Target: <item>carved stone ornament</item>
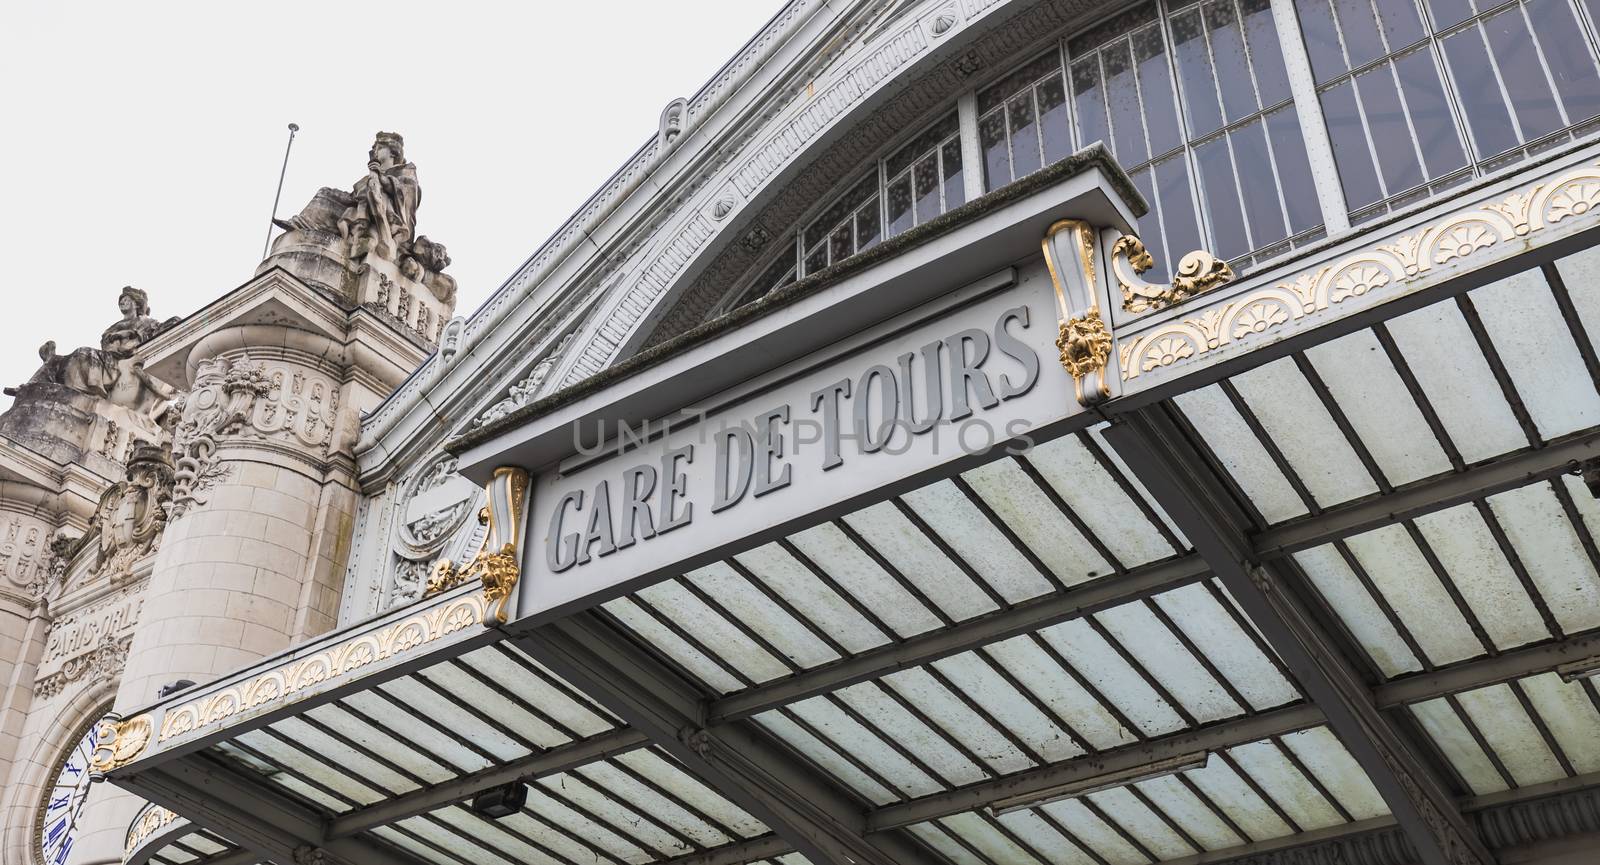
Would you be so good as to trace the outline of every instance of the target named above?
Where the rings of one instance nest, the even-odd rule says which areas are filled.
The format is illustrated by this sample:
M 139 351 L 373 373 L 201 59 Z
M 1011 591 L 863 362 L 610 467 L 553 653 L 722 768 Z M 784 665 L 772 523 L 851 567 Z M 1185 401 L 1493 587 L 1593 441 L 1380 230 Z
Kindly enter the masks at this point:
M 493 611 L 485 613 L 485 624 L 506 622 L 510 597 L 520 578 L 520 538 L 528 479 L 527 472 L 519 468 L 500 467 L 487 486 L 489 505 L 480 511 L 480 518 L 488 527 L 483 546 L 472 562 L 460 569 L 446 558 L 435 564 L 425 596 L 430 596 L 475 579 L 481 580 L 485 600 Z
M 527 376 L 512 386 L 507 396 L 490 407 L 476 421 L 477 426 L 486 426 L 503 418 L 532 401 L 574 339 L 576 332 L 568 334 L 541 360 L 534 367 Z
M 155 551 L 166 526 L 175 484 L 174 470 L 165 448 L 141 442 L 135 448 L 128 462 L 125 479 L 109 487 L 102 496 L 90 521 L 91 529 L 98 534 L 98 558 L 93 570 L 96 575 L 106 575 L 114 582 L 130 577 L 133 565 Z
M 57 355 L 55 341 L 47 341 L 38 349 L 42 364 L 26 385 L 54 385 L 111 402 L 153 420 L 161 414 L 172 395 L 172 389 L 153 378 L 130 359 L 138 346 L 174 325 L 178 319 L 174 317 L 163 322 L 151 317 L 147 292 L 131 286 L 124 286 L 118 298 L 118 305 L 123 317 L 102 331 L 99 348 L 81 347 L 66 355 Z M 11 388 L 6 393 L 17 395 L 20 389 Z
M 1146 282 L 1139 276 L 1154 266 L 1154 260 L 1142 242 L 1134 235 L 1123 235 L 1113 244 L 1111 266 L 1122 293 L 1124 309 L 1133 313 L 1160 310 L 1193 296 L 1234 280 L 1236 275 L 1228 263 L 1203 250 L 1191 251 L 1179 260 L 1172 283 L 1165 285 Z
M 1069 218 L 1056 221 L 1049 227 L 1041 244 L 1054 289 L 1060 318 L 1057 344 L 1061 366 L 1073 377 L 1076 400 L 1083 405 L 1093 405 L 1112 396 L 1106 371 L 1113 346 L 1112 335 L 1100 312 L 1100 282 L 1097 276 L 1097 229 L 1085 220 Z
M 97 736 L 97 745 L 90 759 L 91 770 L 102 775 L 138 759 L 149 743 L 153 730 L 151 718 L 147 714 L 124 720 L 108 717 L 100 726 Z
M 257 400 L 268 394 L 273 385 L 260 364 L 245 362 L 235 363 L 222 356 L 201 363 L 193 390 L 183 398 L 181 420 L 174 434 L 173 450 L 175 470 L 175 482 L 172 497 L 171 515 L 174 519 L 203 502 L 203 494 L 228 474 L 229 467 L 216 461 L 219 437 L 235 432 L 247 421 Z

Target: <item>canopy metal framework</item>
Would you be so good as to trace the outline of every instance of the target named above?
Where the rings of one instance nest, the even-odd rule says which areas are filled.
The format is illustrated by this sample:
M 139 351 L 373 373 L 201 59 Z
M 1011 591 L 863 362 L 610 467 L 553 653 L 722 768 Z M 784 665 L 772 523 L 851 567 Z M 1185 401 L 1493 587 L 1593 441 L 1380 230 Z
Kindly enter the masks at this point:
M 1592 230 L 1345 318 L 1097 406 L 1049 440 L 989 453 L 987 460 L 536 628 L 494 624 L 474 587 L 464 587 L 164 702 L 151 715 L 163 747 L 111 776 L 182 818 L 130 850 L 129 863 L 212 865 L 260 860 L 460 865 L 829 862 L 1012 865 L 1258 862 L 1495 863 L 1497 849 L 1600 832 L 1600 406 L 1600 257 Z M 470 809 L 472 795 L 519 778 L 531 786 L 525 807 L 498 821 Z M 318 658 L 366 657 L 321 676 Z

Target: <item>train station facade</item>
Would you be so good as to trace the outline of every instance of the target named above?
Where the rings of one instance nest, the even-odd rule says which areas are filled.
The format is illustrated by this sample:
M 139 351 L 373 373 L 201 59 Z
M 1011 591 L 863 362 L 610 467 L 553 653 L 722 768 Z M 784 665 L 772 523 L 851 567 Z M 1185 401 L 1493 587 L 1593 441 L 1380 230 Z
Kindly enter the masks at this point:
M 792 1 L 697 93 L 666 106 L 652 138 L 475 312 L 457 317 L 444 247 L 416 232 L 417 175 L 398 135 L 381 132 L 354 187 L 324 190 L 283 228 L 256 275 L 193 317 L 159 323 L 134 296 L 100 348 L 51 356 L 0 423 L 0 502 L 13 520 L 3 627 L 19 647 L 1 710 L 6 860 L 51 865 L 755 863 L 1577 865 L 1600 857 L 1600 56 L 1590 0 L 1226 0 L 1095 3 L 1072 0 Z

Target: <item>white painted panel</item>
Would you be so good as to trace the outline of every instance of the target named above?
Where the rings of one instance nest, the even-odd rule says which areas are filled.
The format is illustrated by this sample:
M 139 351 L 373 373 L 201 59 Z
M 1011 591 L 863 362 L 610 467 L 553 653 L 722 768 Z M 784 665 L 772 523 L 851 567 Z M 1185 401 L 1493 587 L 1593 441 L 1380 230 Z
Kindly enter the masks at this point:
M 1041 631 L 1041 636 L 1066 658 L 1086 681 L 1090 683 L 1147 735 L 1156 735 L 1185 727 L 1181 717 L 1097 634 L 1084 621 L 1070 621 Z
M 1132 485 L 1137 493 L 1154 511 L 1159 519 L 1178 540 L 1183 550 L 1192 548 L 1187 539 L 1165 510 L 1133 472 L 1117 451 L 1108 444 L 1104 437 L 1104 432 L 1110 425 L 1103 422 L 1087 429 L 1089 434 L 1101 451 L 1118 469 L 1122 477 Z
M 1249 775 L 1302 829 L 1311 830 L 1340 824 L 1344 821 L 1337 811 L 1279 749 L 1269 742 L 1258 742 L 1232 748 L 1228 752 L 1241 769 Z
M 766 833 L 767 827 L 743 809 L 651 749 L 640 749 L 618 755 L 612 759 L 673 794 L 683 801 L 745 838 Z
M 734 616 L 785 654 L 790 661 L 802 668 L 810 668 L 838 660 L 840 656 L 805 626 L 723 561 L 685 574 L 685 579 L 716 600 Z
M 1366 774 L 1328 727 L 1316 727 L 1282 736 L 1281 741 L 1357 821 L 1387 815 L 1390 810 Z
M 603 709 L 591 708 L 572 699 L 567 693 L 579 693 L 549 670 L 508 644 L 502 643 L 497 647 L 487 647 L 470 653 L 462 659 L 481 671 L 578 735 L 589 736 L 614 728 L 617 724 Z M 524 668 L 501 653 L 500 647 L 505 647 L 531 665 L 539 674 L 531 676 Z M 563 685 L 569 690 L 565 693 L 555 685 Z
M 1239 715 L 1249 707 L 1239 706 L 1201 664 L 1149 610 L 1139 603 L 1129 603 L 1097 614 L 1096 618 L 1141 665 L 1201 723 Z
M 374 804 L 386 798 L 385 794 L 371 783 L 364 782 L 341 767 L 346 764 L 335 761 L 353 755 L 348 747 L 326 757 L 298 746 L 291 741 L 286 741 L 270 736 L 261 730 L 253 730 L 238 737 L 237 741 L 263 755 L 268 759 L 362 806 Z M 333 809 L 340 812 L 348 810 L 347 804 Z
M 1063 436 L 1037 446 L 1024 456 L 1125 568 L 1173 556 L 1175 552 L 1137 505 L 1076 436 Z
M 1557 621 L 1568 633 L 1600 627 L 1600 580 L 1575 530 L 1548 484 L 1539 483 L 1502 493 L 1488 499 L 1491 507 Z M 1568 483 L 1568 489 L 1589 530 L 1594 526 L 1595 502 L 1582 483 Z
M 1104 814 L 1116 822 L 1143 846 L 1164 860 L 1198 852 L 1162 821 L 1160 817 L 1125 788 L 1116 788 L 1094 793 L 1089 796 Z
M 1506 785 L 1482 750 L 1445 700 L 1441 698 L 1412 705 L 1411 710 L 1426 732 L 1476 795 L 1482 795 L 1507 789 Z
M 861 725 L 822 697 L 816 697 L 793 704 L 790 709 L 810 726 L 828 739 L 828 744 L 856 758 L 905 794 L 912 797 L 926 795 L 945 789 L 943 785 L 897 753 L 876 734 Z
M 536 809 L 545 813 L 561 813 L 557 810 L 546 811 L 546 807 L 553 809 L 563 800 L 607 819 L 610 825 L 618 827 L 634 842 L 658 851 L 680 851 L 685 846 L 652 818 L 640 814 L 618 799 L 610 797 L 577 774 L 562 773 L 537 779 L 532 788 L 530 803 L 538 803 L 543 800 L 544 807 L 535 804 Z M 580 816 L 575 811 L 572 819 L 576 821 Z
M 852 764 L 835 748 L 821 741 L 779 711 L 768 711 L 755 716 L 757 722 L 797 751 L 871 802 L 881 806 L 897 801 L 899 797 Z
M 910 826 L 909 830 L 946 858 L 959 865 L 991 865 L 971 853 L 952 838 L 945 829 L 931 823 L 921 823 Z
M 426 714 L 430 720 L 444 728 L 458 733 L 478 747 L 501 760 L 508 760 L 527 755 L 528 749 L 487 725 L 453 702 L 441 698 L 438 692 L 427 688 L 407 676 L 383 684 L 382 688 L 394 701 L 414 712 Z M 388 724 L 395 715 L 392 707 L 379 703 L 380 709 L 366 714 Z M 438 744 L 442 737 L 429 727 L 421 740 L 431 747 Z M 357 706 L 353 694 L 348 701 Z M 358 705 L 365 712 L 367 707 Z
M 1111 865 L 1144 865 L 1148 860 L 1134 847 L 1091 811 L 1078 798 L 1044 805 L 1041 809 L 1061 823 L 1079 840 L 1090 847 Z
M 996 818 L 1002 824 L 1035 850 L 1039 851 L 1052 865 L 1096 865 L 1091 857 L 1042 817 L 1036 810 L 1014 811 Z
M 1458 451 L 1468 463 L 1528 447 L 1528 443 L 1460 311 L 1453 301 L 1444 301 L 1390 320 L 1387 326 Z
M 1518 786 L 1527 786 L 1565 777 L 1564 772 L 1532 721 L 1506 683 L 1459 694 L 1458 700 L 1471 721 L 1480 730 Z
M 952 619 L 961 621 L 999 609 L 977 584 L 890 503 L 881 503 L 848 515 L 845 519 L 865 540 Z
M 571 737 L 516 704 L 490 686 L 447 664 L 441 664 L 417 674 L 426 677 L 446 693 L 450 694 L 528 740 L 543 748 L 551 748 L 571 742 Z
M 620 803 L 608 799 L 602 809 L 589 811 L 610 822 L 593 819 L 574 809 L 570 803 L 577 800 L 565 798 L 570 789 L 556 784 L 544 786 L 560 791 L 561 796 L 552 795 L 537 785 L 531 786 L 528 798 L 528 809 L 555 826 L 598 847 L 606 854 L 628 863 L 645 863 L 657 858 L 657 853 L 623 835 L 621 828 L 632 824 L 656 838 L 661 845 L 657 850 L 668 855 L 680 855 L 691 850 L 659 827 L 625 810 Z M 520 830 L 532 820 L 520 813 L 500 821 L 506 826 Z M 567 785 L 576 786 L 581 782 L 570 776 L 563 776 Z M 595 856 L 591 852 L 585 857 L 594 862 Z
M 1600 772 L 1600 714 L 1581 683 L 1565 683 L 1553 672 L 1520 680 L 1530 701 L 1577 772 L 1581 774 Z
M 1169 776 L 1136 783 L 1138 789 L 1206 850 L 1218 850 L 1242 844 L 1246 841 L 1233 832 L 1222 819 L 1186 786 L 1175 777 Z
M 836 696 L 871 725 L 868 729 L 887 746 L 891 742 L 900 746 L 937 774 L 945 786 L 960 786 L 984 780 L 987 776 L 983 769 L 971 761 L 933 729 L 899 704 L 875 681 L 855 685 L 836 692 Z M 934 718 L 933 723 L 943 727 L 942 719 Z
M 1062 719 L 1094 749 L 1105 750 L 1137 741 L 1132 732 L 1125 729 L 1110 711 L 1081 686 L 1031 638 L 1024 635 L 986 648 L 991 657 L 1027 688 L 1057 716 Z
M 1326 507 L 1375 493 L 1379 490 L 1364 465 L 1307 380 L 1296 367 L 1292 359 L 1283 358 L 1234 376 L 1232 380 L 1239 393 L 1319 505 Z
M 1306 355 L 1380 469 L 1391 483 L 1398 485 L 1450 471 L 1449 461 L 1420 410 L 1372 330 L 1362 330 L 1308 349 Z
M 1600 396 L 1540 269 L 1531 269 L 1472 291 L 1470 296 L 1513 383 L 1541 436 L 1546 440 L 1600 424 Z
M 1064 585 L 1075 585 L 1109 573 L 1113 570 L 1039 487 L 1012 459 L 1001 459 L 964 473 L 963 477 L 984 501 L 1052 572 Z
M 1299 698 L 1299 693 L 1228 612 L 1202 584 L 1193 584 L 1156 595 L 1154 601 L 1173 621 L 1185 635 L 1250 703 L 1250 708 L 1259 710 L 1289 703 Z
M 901 637 L 911 636 L 938 628 L 941 624 L 937 617 L 879 566 L 835 525 L 824 523 L 793 535 L 789 539 L 801 552 Z
M 307 711 L 307 716 L 428 782 L 437 783 L 454 778 L 458 774 L 447 765 L 441 765 L 423 754 L 410 742 L 360 721 L 334 704 L 325 704 Z M 425 740 L 431 751 L 433 741 Z
M 613 765 L 607 760 L 585 766 L 577 772 L 587 783 L 624 803 L 630 810 L 648 815 L 704 846 L 718 846 L 731 840 L 728 835 Z
M 1593 246 L 1556 261 L 1555 266 L 1572 301 L 1573 306 L 1591 341 L 1600 338 L 1600 246 Z
M 270 727 L 298 745 L 299 749 L 331 765 L 383 793 L 408 793 L 419 788 L 419 784 L 356 749 L 297 718 L 286 718 Z
M 1315 587 L 1386 677 L 1393 677 L 1423 668 L 1370 594 L 1333 545 L 1329 544 L 1294 553 L 1294 560 L 1301 567 Z
M 859 653 L 888 642 L 888 638 L 806 568 L 776 544 L 768 544 L 737 555 L 735 559 L 799 612 L 828 633 L 851 653 Z
M 1048 762 L 1070 759 L 1083 753 L 1054 720 L 1038 709 L 998 673 L 995 668 L 970 651 L 935 662 L 933 666 L 986 713 Z M 975 744 L 963 737 L 964 718 L 972 714 L 964 709 L 958 713 L 952 712 L 950 720 L 959 726 L 949 727 L 944 714 L 932 716 L 971 747 Z M 926 705 L 909 690 L 902 693 L 930 714 L 933 703 Z M 931 694 L 936 699 L 949 700 L 949 696 L 941 697 L 943 687 Z M 1014 751 L 1008 742 L 999 754 Z M 974 749 L 988 760 L 990 751 Z M 1010 771 L 992 762 L 997 770 Z
M 1416 545 L 1402 527 L 1392 524 L 1348 539 L 1348 545 L 1373 582 L 1424 651 L 1435 664 L 1449 663 L 1484 654 L 1484 650 Z
M 1173 398 L 1189 421 L 1222 463 L 1224 467 L 1269 523 L 1276 523 L 1307 514 L 1307 508 L 1282 472 L 1278 470 L 1266 449 L 1219 387 L 1213 385 L 1179 395 Z
M 472 839 L 506 852 L 515 861 L 538 856 L 542 848 L 571 861 L 597 861 L 595 853 L 571 835 L 559 830 L 545 820 L 533 818 L 524 813 L 502 821 L 487 820 L 462 807 L 438 809 L 432 813 L 437 820 L 453 829 L 462 837 Z M 454 846 L 446 849 L 458 850 L 465 847 L 478 845 L 459 841 Z M 512 829 L 533 842 L 524 841 L 508 830 Z
M 719 693 L 724 694 L 739 690 L 745 686 L 720 664 L 689 644 L 628 598 L 620 598 L 604 604 L 604 608 L 644 640 L 675 661 Z
M 1012 604 L 1052 591 L 1051 585 L 1003 535 L 949 481 L 942 481 L 904 495 L 904 499 L 922 519 L 992 586 Z
M 959 835 L 992 862 L 1016 863 L 1016 865 L 1036 865 L 1040 860 L 998 831 L 994 827 L 977 815 L 969 812 L 944 818 L 941 822 L 946 829 Z
M 1549 638 L 1549 633 L 1531 599 L 1518 579 L 1475 506 L 1466 504 L 1417 518 L 1416 523 L 1456 587 L 1498 648 L 1506 649 Z
M 490 764 L 486 759 L 456 742 L 453 738 L 441 736 L 435 729 L 407 712 L 396 710 L 395 704 L 365 691 L 346 695 L 344 702 L 383 725 L 384 734 L 394 734 L 397 739 L 423 744 L 428 752 L 448 761 L 451 767 L 463 773 L 481 770 Z M 506 743 L 508 753 L 518 750 Z
M 1203 793 L 1255 842 L 1289 835 L 1293 831 L 1251 787 L 1222 760 L 1213 758 L 1204 768 L 1189 770 L 1184 773 Z
M 460 833 L 420 815 L 401 821 L 397 824 L 416 836 L 426 839 L 439 847 L 449 850 L 472 865 L 504 865 L 505 855 L 480 846 L 464 842 Z M 561 861 L 529 848 L 521 851 L 523 860 L 538 865 L 561 865 Z M 433 857 L 437 860 L 438 853 L 432 853 Z

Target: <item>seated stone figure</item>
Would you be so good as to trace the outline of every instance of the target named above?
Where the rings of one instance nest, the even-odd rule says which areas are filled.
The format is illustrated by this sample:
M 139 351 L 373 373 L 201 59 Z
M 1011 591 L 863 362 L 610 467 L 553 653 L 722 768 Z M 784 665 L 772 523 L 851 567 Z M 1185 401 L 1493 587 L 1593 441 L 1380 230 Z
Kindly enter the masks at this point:
M 81 347 L 66 355 L 55 354 L 55 341 L 48 341 L 39 349 L 43 363 L 27 384 L 54 384 L 111 402 L 152 418 L 158 415 L 170 397 L 170 389 L 150 376 L 131 359 L 136 347 L 176 323 L 177 317 L 162 323 L 150 316 L 147 292 L 126 285 L 119 296 L 118 305 L 123 317 L 102 331 L 99 348 Z

